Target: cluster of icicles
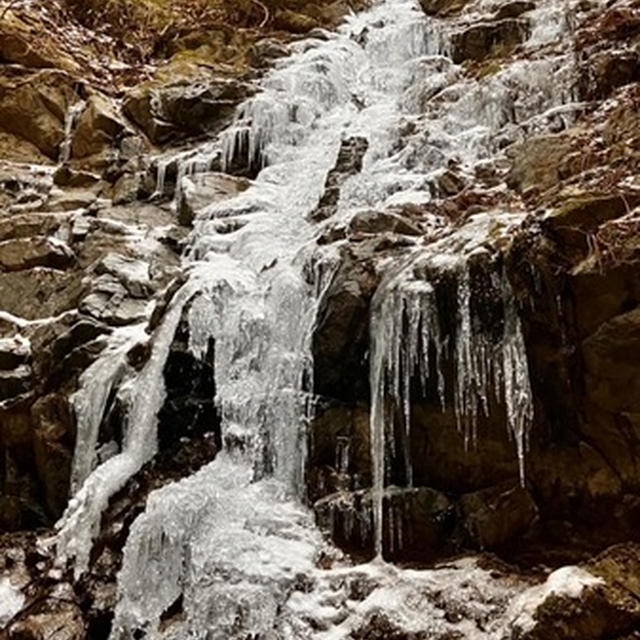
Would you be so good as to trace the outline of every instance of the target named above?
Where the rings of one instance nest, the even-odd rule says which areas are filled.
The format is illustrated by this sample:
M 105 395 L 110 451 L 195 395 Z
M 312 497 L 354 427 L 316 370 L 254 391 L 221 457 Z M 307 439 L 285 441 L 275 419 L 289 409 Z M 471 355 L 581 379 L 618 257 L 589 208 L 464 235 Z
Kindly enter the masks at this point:
M 110 351 L 87 371 L 75 400 L 79 429 L 73 476 L 74 495 L 60 523 L 57 539 L 60 560 L 75 559 L 77 574 L 87 569 L 92 543 L 109 500 L 156 452 L 157 414 L 165 399 L 163 371 L 175 330 L 186 312 L 190 323 L 190 348 L 199 357 L 214 338 L 216 397 L 225 449 L 197 474 L 150 494 L 145 512 L 134 523 L 124 552 L 113 638 L 124 638 L 138 629 L 150 637 L 166 637 L 159 631 L 162 614 L 183 596 L 185 619 L 171 637 L 229 638 L 269 632 L 297 574 L 311 574 L 322 540 L 300 498 L 304 494 L 305 432 L 313 408 L 311 342 L 318 305 L 339 260 L 331 248 L 319 250 L 314 240 L 322 229 L 309 221 L 344 138 L 359 134 L 370 141 L 362 172 L 343 185 L 335 218 L 344 221 L 362 209 L 423 202 L 432 197 L 430 188 L 452 158 L 472 176 L 474 165 L 499 153 L 502 135 L 513 141 L 572 114 L 561 107 L 572 100 L 570 55 L 517 62 L 483 83 L 470 84 L 447 57 L 447 33 L 443 24 L 425 18 L 413 0 L 385 0 L 324 40 L 303 41 L 294 46 L 292 56 L 262 80 L 262 92 L 240 107 L 236 121 L 221 137 L 196 150 L 159 161 L 157 194 L 164 193 L 169 164 L 177 164 L 176 203 L 179 207 L 185 176 L 208 171 L 218 162 L 225 169 L 240 161 L 263 168 L 248 191 L 199 212 L 184 263 L 188 281 L 174 297 L 152 344 L 151 357 L 139 375 L 124 364 L 129 348 L 147 337 L 142 326 L 116 331 Z M 412 485 L 411 440 L 411 380 L 419 378 L 424 389 L 436 389 L 443 407 L 451 398 L 459 426 L 470 446 L 475 439 L 479 417 L 489 411 L 493 396 L 504 406 L 523 476 L 526 435 L 533 414 L 524 342 L 509 281 L 497 267 L 493 277 L 501 314 L 500 328 L 489 331 L 475 316 L 469 262 L 490 244 L 500 215 L 494 212 L 469 223 L 438 245 L 415 245 L 404 262 L 386 275 L 373 301 L 371 346 L 373 514 L 376 554 L 382 556 L 383 498 L 388 449 L 397 445 L 404 453 L 408 487 Z M 110 394 L 116 393 L 129 408 L 127 429 L 121 451 L 100 461 L 96 450 L 100 423 Z M 539 42 L 559 36 L 564 13 L 550 0 L 543 6 L 532 33 Z M 455 282 L 456 318 L 444 319 L 439 311 L 437 274 L 448 274 Z M 403 416 L 403 442 L 394 443 L 392 417 L 397 408 Z M 398 146 L 401 127 L 412 122 L 417 132 Z M 449 389 L 443 371 L 448 360 L 453 360 L 455 375 Z M 522 218 L 507 215 L 502 227 L 506 236 Z M 439 98 L 423 109 L 418 87 Z M 272 638 L 302 638 L 290 627 Z M 538 27 L 547 20 L 550 34 Z M 459 248 L 461 233 L 469 236 Z

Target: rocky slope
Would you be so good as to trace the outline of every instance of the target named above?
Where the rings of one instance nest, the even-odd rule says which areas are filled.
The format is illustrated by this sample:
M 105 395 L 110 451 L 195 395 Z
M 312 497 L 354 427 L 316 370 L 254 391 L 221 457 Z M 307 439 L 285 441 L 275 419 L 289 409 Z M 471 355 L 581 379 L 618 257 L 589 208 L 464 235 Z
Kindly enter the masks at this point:
M 344 139 L 311 218 L 322 226 L 317 243 L 340 257 L 336 273 L 322 300 L 312 345 L 317 409 L 311 428 L 307 487 L 317 520 L 337 544 L 361 560 L 373 552 L 370 370 L 376 333 L 393 310 L 379 309 L 375 292 L 390 286 L 389 265 L 409 265 L 416 279 L 433 283 L 444 356 L 426 344 L 433 363 L 425 378 L 441 377 L 444 390 L 409 379 L 410 427 L 403 436 L 403 408 L 391 397 L 396 448 L 389 455 L 382 545 L 388 560 L 425 564 L 461 553 L 492 551 L 479 562 L 503 584 L 493 603 L 498 620 L 514 583 L 537 590 L 514 617 L 532 615 L 533 624 L 512 624 L 512 638 L 632 639 L 640 632 L 637 532 L 640 526 L 639 317 L 640 143 L 640 8 L 636 2 L 580 3 L 560 19 L 562 38 L 544 38 L 534 28 L 559 20 L 553 12 L 532 18 L 546 3 L 421 1 L 423 12 L 453 34 L 447 56 L 458 67 L 452 72 L 441 58 L 429 61 L 433 83 L 411 97 L 424 120 L 407 118 L 394 149 L 427 164 L 438 150 L 428 118 L 456 105 L 465 86 L 486 88 L 487 113 L 499 123 L 491 157 L 450 158 L 425 187 L 429 200 L 368 207 L 345 219 L 341 206 L 357 189 L 371 141 L 354 135 Z M 260 167 L 252 156 L 189 155 L 203 141 L 212 139 L 231 122 L 236 105 L 256 91 L 256 80 L 303 35 L 325 38 L 319 27 L 334 27 L 350 7 L 345 2 L 260 4 L 238 29 L 228 23 L 234 16 L 216 14 L 200 31 L 177 23 L 162 36 L 141 30 L 139 49 L 115 29 L 77 18 L 66 5 L 17 2 L 0 17 L 0 206 L 0 501 L 1 597 L 15 604 L 0 613 L 4 638 L 107 638 L 110 629 L 124 540 L 150 491 L 190 473 L 212 459 L 222 446 L 212 373 L 214 344 L 197 359 L 190 348 L 186 318 L 177 327 L 164 369 L 167 398 L 159 415 L 157 455 L 110 500 L 91 554 L 89 571 L 76 581 L 69 567 L 55 565 L 49 530 L 90 470 L 73 463 L 78 423 L 102 408 L 93 434 L 93 466 L 121 449 L 128 414 L 120 389 L 148 361 L 156 331 L 184 277 L 180 256 L 196 215 L 206 205 L 246 190 Z M 489 349 L 507 340 L 508 309 L 517 309 L 532 398 L 523 483 L 513 442 L 523 435 L 504 428 L 512 413 L 505 382 L 495 381 L 474 425 L 461 425 L 456 396 L 461 280 L 437 261 L 411 262 L 417 246 L 442 256 L 462 247 L 480 219 L 489 221 L 480 247 L 473 246 L 467 261 L 472 321 Z M 397 627 L 390 610 L 363 614 L 372 587 L 398 589 L 405 577 L 359 576 L 344 594 L 334 577 L 325 589 L 354 620 L 352 638 L 457 638 Z M 573 61 L 568 98 L 533 118 L 525 118 L 531 105 L 552 95 L 527 94 L 517 70 L 531 60 L 552 60 L 568 51 Z M 452 625 L 462 619 L 490 628 L 481 615 L 424 586 L 421 597 Z M 470 354 L 466 382 L 481 387 L 483 359 Z M 577 563 L 591 578 L 569 576 L 550 572 L 565 563 Z M 166 628 L 184 615 L 179 602 L 162 616 Z M 541 73 L 561 74 L 552 61 Z M 311 627 L 328 623 L 308 613 Z M 411 323 L 409 306 L 399 323 Z

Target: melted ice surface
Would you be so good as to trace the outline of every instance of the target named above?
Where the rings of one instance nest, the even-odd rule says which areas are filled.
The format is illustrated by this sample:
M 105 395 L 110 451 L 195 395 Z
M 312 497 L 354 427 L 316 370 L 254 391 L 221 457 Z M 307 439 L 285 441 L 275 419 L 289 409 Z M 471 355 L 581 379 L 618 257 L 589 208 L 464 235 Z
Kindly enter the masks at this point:
M 482 638 L 470 624 L 447 621 L 430 602 L 436 583 L 475 620 L 495 616 L 504 623 L 514 584 L 490 581 L 485 572 L 470 563 L 430 572 L 402 572 L 382 564 L 322 572 L 315 567 L 324 542 L 303 502 L 307 425 L 312 410 L 311 341 L 318 303 L 336 265 L 335 250 L 318 250 L 313 239 L 324 227 L 309 221 L 345 137 L 362 136 L 369 141 L 361 172 L 344 183 L 335 217 L 324 224 L 346 223 L 361 210 L 435 200 L 439 176 L 453 163 L 461 177 L 471 179 L 477 164 L 503 160 L 502 148 L 531 134 L 568 125 L 582 106 L 575 104 L 573 56 L 566 49 L 537 57 L 536 48 L 567 33 L 566 13 L 555 0 L 541 1 L 533 14 L 529 55 L 479 80 L 468 79 L 450 57 L 450 34 L 460 25 L 426 18 L 413 0 L 386 0 L 349 20 L 337 34 L 299 42 L 262 82 L 261 91 L 241 106 L 234 124 L 217 140 L 158 164 L 158 194 L 163 192 L 168 162 L 178 162 L 176 200 L 181 198 L 184 177 L 207 170 L 216 156 L 229 166 L 240 157 L 262 170 L 249 189 L 198 213 L 185 263 L 188 281 L 178 293 L 153 338 L 153 355 L 139 376 L 120 386 L 131 410 L 123 450 L 90 473 L 95 461 L 95 429 L 101 418 L 102 395 L 88 386 L 77 398 L 80 410 L 89 405 L 75 465 L 78 489 L 59 525 L 58 546 L 61 558 L 75 558 L 78 572 L 86 566 L 101 514 L 110 497 L 154 455 L 156 416 L 164 400 L 163 366 L 179 320 L 186 312 L 190 326 L 190 349 L 201 356 L 215 340 L 216 405 L 222 418 L 223 453 L 196 474 L 150 494 L 145 512 L 134 522 L 124 553 L 112 638 L 144 637 L 230 639 L 258 635 L 268 639 L 341 638 L 379 610 L 408 628 L 458 631 L 468 638 Z M 409 437 L 409 367 L 444 397 L 447 392 L 439 363 L 443 349 L 430 279 L 414 275 L 416 265 L 453 273 L 457 279 L 455 408 L 462 428 L 472 440 L 476 416 L 486 409 L 490 380 L 507 408 L 508 423 L 522 467 L 531 403 L 523 341 L 507 281 L 498 281 L 505 300 L 502 339 L 490 344 L 472 330 L 467 260 L 479 250 L 490 251 L 496 220 L 505 235 L 520 223 L 519 215 L 493 211 L 456 229 L 437 219 L 433 227 L 446 229 L 438 245 L 417 244 L 401 265 L 391 265 L 373 305 L 379 321 L 372 335 L 372 431 L 377 549 L 381 553 L 382 503 L 388 422 L 384 407 L 391 402 L 403 408 Z M 376 588 L 358 603 L 337 594 L 341 581 L 372 572 Z M 95 369 L 111 381 L 119 371 L 116 346 Z M 496 9 L 495 4 L 481 0 L 470 8 L 476 18 Z M 181 603 L 181 619 L 166 625 L 162 614 Z M 435 377 L 425 345 L 435 346 Z M 407 463 L 407 482 L 411 484 L 411 463 Z

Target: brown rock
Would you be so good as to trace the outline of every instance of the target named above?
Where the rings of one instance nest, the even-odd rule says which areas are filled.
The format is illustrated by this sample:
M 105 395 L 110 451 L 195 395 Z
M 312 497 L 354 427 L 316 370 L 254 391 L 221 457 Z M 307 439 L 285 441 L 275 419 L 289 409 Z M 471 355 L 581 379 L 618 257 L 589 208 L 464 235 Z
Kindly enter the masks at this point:
M 556 186 L 560 181 L 563 161 L 571 149 L 571 139 L 564 134 L 549 135 L 533 137 L 516 146 L 512 152 L 513 156 L 511 169 L 507 177 L 508 186 L 523 193 L 534 188 L 539 192 L 543 192 L 552 187 Z
M 77 100 L 74 89 L 75 81 L 64 72 L 50 70 L 44 70 L 34 73 L 16 72 L 12 75 L 5 75 L 0 81 L 0 128 L 33 144 L 44 154 L 51 159 L 57 159 L 60 146 L 64 139 L 64 123 L 69 106 Z
M 70 248 L 63 242 L 52 238 L 40 236 L 29 239 L 16 239 L 0 242 L 0 269 L 6 271 L 19 271 L 39 266 L 57 269 L 64 269 L 73 264 L 75 258 Z
M 71 143 L 71 157 L 79 159 L 101 153 L 114 144 L 115 139 L 125 131 L 126 125 L 114 106 L 106 97 L 96 93 L 90 96 L 85 107 L 76 124 Z

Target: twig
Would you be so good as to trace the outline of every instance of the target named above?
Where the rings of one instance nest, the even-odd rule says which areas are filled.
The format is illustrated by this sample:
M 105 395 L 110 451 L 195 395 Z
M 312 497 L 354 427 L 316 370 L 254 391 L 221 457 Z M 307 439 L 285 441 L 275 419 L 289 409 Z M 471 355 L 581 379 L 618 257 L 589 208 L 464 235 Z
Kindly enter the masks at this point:
M 270 13 L 268 8 L 259 0 L 252 0 L 253 3 L 258 5 L 262 10 L 264 13 L 264 17 L 258 28 L 262 28 L 266 25 L 270 18 Z

